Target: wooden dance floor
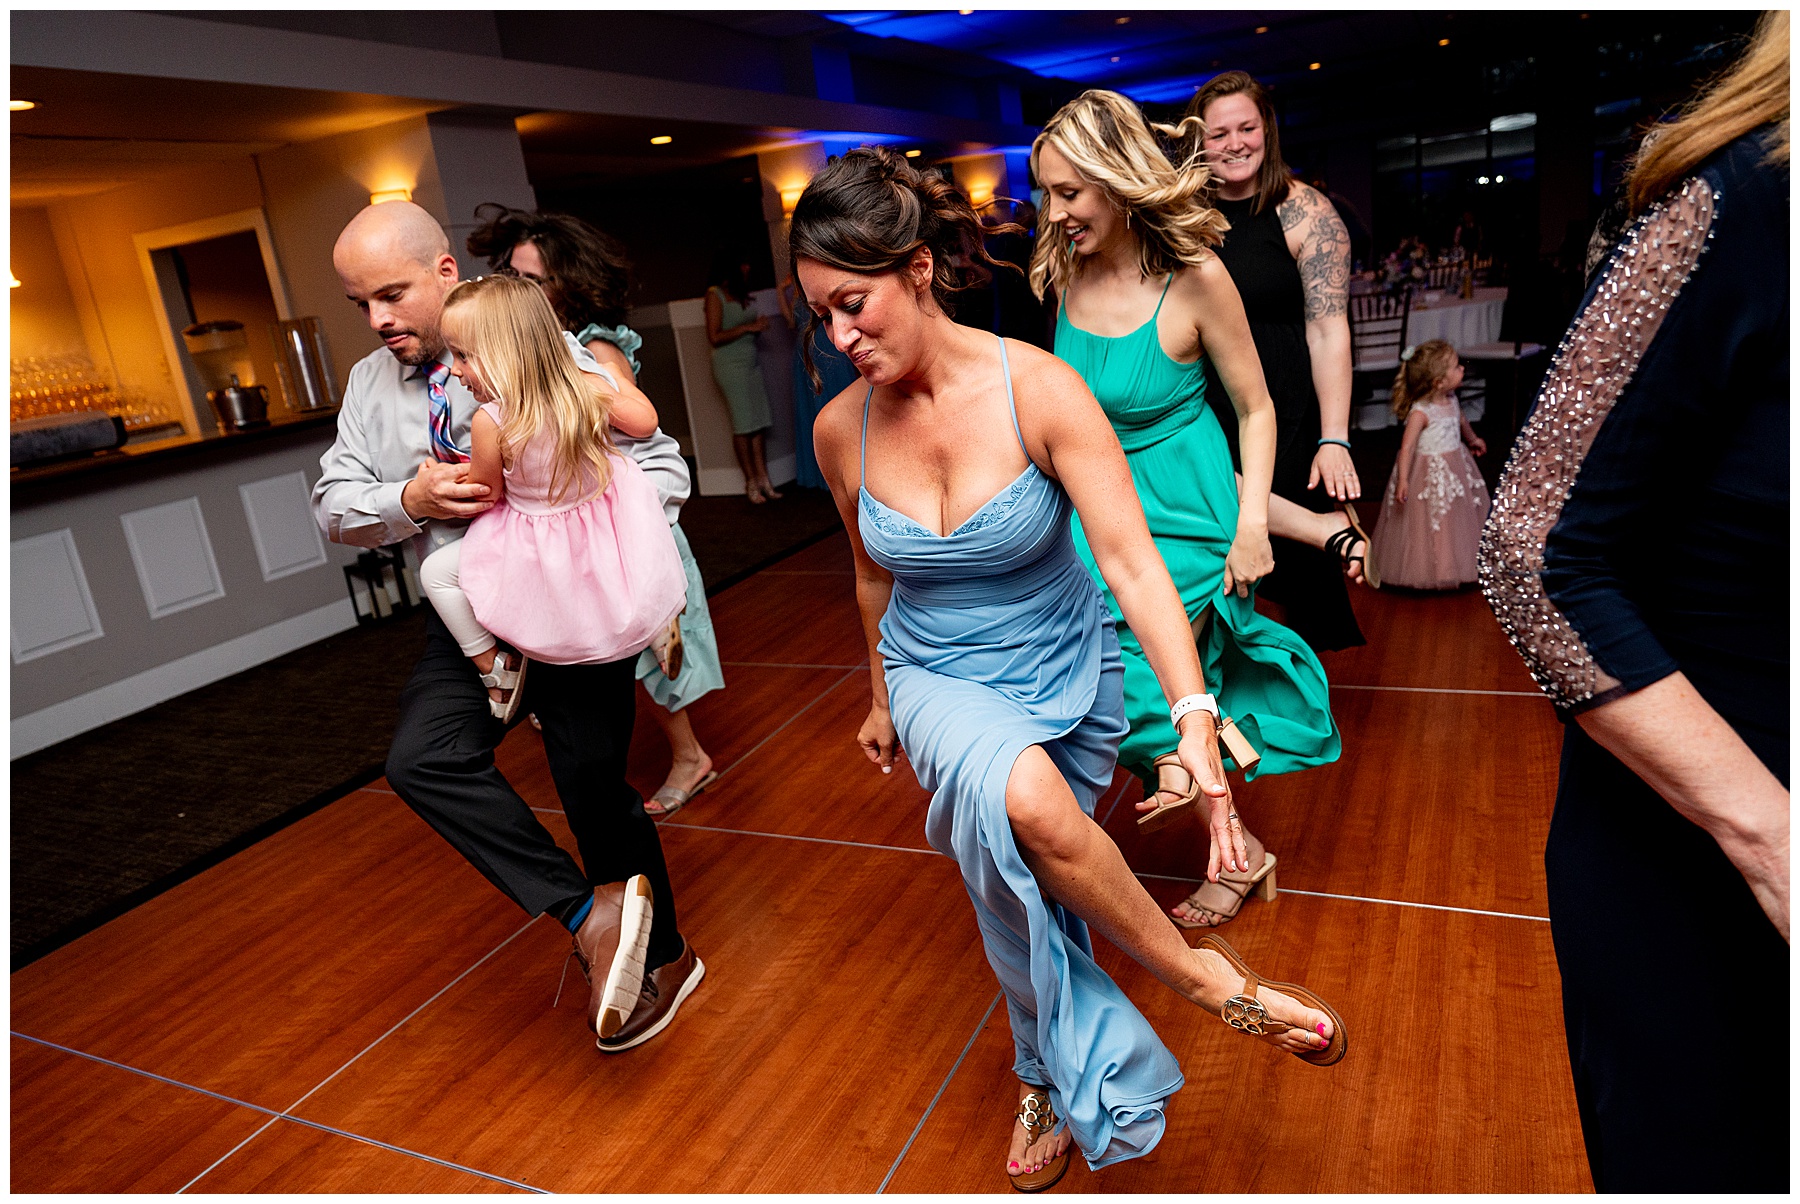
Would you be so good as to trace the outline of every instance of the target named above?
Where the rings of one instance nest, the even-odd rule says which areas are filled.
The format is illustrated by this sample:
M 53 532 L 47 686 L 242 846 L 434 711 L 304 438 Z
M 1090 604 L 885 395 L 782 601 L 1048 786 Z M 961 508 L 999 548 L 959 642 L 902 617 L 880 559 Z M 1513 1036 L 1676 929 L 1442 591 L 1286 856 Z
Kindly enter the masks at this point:
M 1016 1093 L 1007 1021 L 957 870 L 922 838 L 926 797 L 908 770 L 883 778 L 852 744 L 869 698 L 845 539 L 839 534 L 712 600 L 730 686 L 692 709 L 723 778 L 661 829 L 686 932 L 709 972 L 664 1035 L 618 1057 L 598 1054 L 584 1026 L 585 985 L 574 971 L 553 1007 L 568 937 L 553 921 L 528 922 L 378 781 L 12 976 L 12 1190 L 23 1192 L 215 1191 L 1004 1192 L 1003 1163 Z M 1561 734 L 1478 595 L 1406 597 L 1355 592 L 1369 647 L 1325 657 L 1346 754 L 1338 765 L 1239 788 L 1240 809 L 1279 859 L 1280 899 L 1247 904 L 1227 936 L 1266 975 L 1306 983 L 1341 1010 L 1353 1043 L 1339 1067 L 1311 1068 L 1201 1014 L 1098 939 L 1098 955 L 1181 1061 L 1187 1077 L 1154 1154 L 1093 1174 L 1078 1160 L 1057 1192 L 1557 1192 L 1590 1190 L 1566 1058 L 1541 863 Z M 1137 785 L 1120 779 L 1099 812 L 1153 895 L 1170 905 L 1187 892 L 1206 852 L 1197 824 L 1138 840 L 1132 821 Z M 535 731 L 521 724 L 502 746 L 502 767 L 561 840 L 567 837 Z M 660 783 L 668 753 L 640 715 L 634 781 L 647 793 Z

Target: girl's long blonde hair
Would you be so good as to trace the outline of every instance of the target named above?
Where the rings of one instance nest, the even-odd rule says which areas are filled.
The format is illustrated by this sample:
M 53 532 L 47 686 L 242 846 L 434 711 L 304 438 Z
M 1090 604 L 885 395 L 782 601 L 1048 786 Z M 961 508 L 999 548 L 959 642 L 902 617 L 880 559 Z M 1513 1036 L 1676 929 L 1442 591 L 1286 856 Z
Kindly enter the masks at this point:
M 1433 339 L 1408 349 L 1404 354 L 1392 388 L 1391 401 L 1393 413 L 1403 420 L 1419 401 L 1431 396 L 1456 363 L 1457 355 L 1455 348 L 1448 341 Z
M 608 432 L 613 397 L 589 381 L 578 367 L 540 285 L 522 277 L 490 276 L 458 283 L 446 297 L 442 315 L 442 331 L 462 352 L 501 411 L 500 446 L 504 465 L 511 469 L 518 451 L 541 432 L 549 429 L 555 438 L 550 487 L 551 500 L 558 505 L 589 469 L 598 481 L 592 497 L 605 490 L 611 480 L 608 456 L 616 452 Z
M 1684 109 L 1676 121 L 1656 128 L 1654 137 L 1648 139 L 1632 167 L 1626 185 L 1631 215 L 1641 213 L 1716 151 L 1749 132 L 1772 123 L 1776 126 L 1769 142 L 1770 160 L 1785 164 L 1789 158 L 1789 13 L 1785 10 L 1765 11 L 1743 56 Z
M 1040 149 L 1052 145 L 1085 180 L 1097 186 L 1126 218 L 1138 241 L 1140 271 L 1147 277 L 1161 276 L 1183 265 L 1198 266 L 1230 227 L 1224 216 L 1202 198 L 1212 174 L 1202 155 L 1204 123 L 1192 116 L 1173 126 L 1149 123 L 1134 102 L 1114 91 L 1088 90 L 1058 111 L 1033 143 L 1030 159 L 1033 176 L 1037 178 Z M 1033 292 L 1042 300 L 1047 290 L 1062 292 L 1075 278 L 1077 259 L 1059 227 L 1042 220 L 1028 275 Z M 1191 146 L 1173 163 L 1153 135 L 1162 134 L 1173 147 Z

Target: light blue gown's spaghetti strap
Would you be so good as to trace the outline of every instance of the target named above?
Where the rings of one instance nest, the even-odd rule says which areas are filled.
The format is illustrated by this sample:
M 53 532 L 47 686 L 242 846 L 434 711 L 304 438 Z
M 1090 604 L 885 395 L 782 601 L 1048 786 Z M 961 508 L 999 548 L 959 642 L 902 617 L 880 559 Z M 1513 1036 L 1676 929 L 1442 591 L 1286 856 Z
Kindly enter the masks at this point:
M 1073 548 L 1068 495 L 1029 460 L 1021 475 L 948 536 L 940 536 L 877 500 L 866 487 L 866 440 L 871 391 L 865 402 L 858 526 L 867 552 L 895 581 L 879 643 L 896 731 L 922 785 L 933 792 L 925 829 L 930 844 L 957 862 L 974 906 L 986 953 L 1006 995 L 1020 1079 L 1050 1089 L 1054 1105 L 1093 1169 L 1151 1151 L 1163 1134 L 1165 1100 L 1184 1084 L 1178 1063 L 1125 994 L 1094 962 L 1085 923 L 1044 896 L 1019 853 L 1005 810 L 1006 786 L 1017 758 L 1034 744 L 1045 748 L 1089 816 L 1111 781 L 1119 741 L 1126 732 L 1119 646 L 1105 604 Z M 1000 340 L 1000 362 L 1016 434 L 1018 424 L 1004 342 Z

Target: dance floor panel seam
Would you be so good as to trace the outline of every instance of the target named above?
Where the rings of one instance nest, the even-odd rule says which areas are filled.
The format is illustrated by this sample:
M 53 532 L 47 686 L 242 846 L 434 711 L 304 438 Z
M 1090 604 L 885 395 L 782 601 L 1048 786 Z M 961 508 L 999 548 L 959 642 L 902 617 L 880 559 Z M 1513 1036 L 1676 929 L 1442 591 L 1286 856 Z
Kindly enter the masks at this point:
M 134 1066 L 12 1030 L 11 1036 L 74 1058 L 98 1064 L 265 1116 L 269 1120 L 176 1190 L 175 1194 L 183 1194 L 278 1122 L 282 1121 L 359 1142 L 440 1166 L 473 1175 L 525 1191 L 543 1194 L 542 1190 L 475 1168 L 455 1163 L 346 1130 L 292 1115 Z
M 900 1168 L 918 1137 L 925 1127 L 937 1105 L 951 1084 L 996 1008 L 1004 997 L 1004 992 L 996 991 L 993 999 L 972 1031 L 968 1041 L 945 1077 L 938 1090 L 922 1114 L 894 1162 L 876 1189 L 874 1194 L 883 1194 Z

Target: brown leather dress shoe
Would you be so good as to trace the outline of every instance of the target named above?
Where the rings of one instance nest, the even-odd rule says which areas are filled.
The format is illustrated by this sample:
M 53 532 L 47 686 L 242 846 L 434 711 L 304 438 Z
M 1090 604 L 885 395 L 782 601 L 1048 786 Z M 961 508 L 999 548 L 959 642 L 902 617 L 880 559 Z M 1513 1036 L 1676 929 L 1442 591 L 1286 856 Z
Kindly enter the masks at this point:
M 644 959 L 651 929 L 653 908 L 652 889 L 645 875 L 636 875 L 625 882 L 606 884 L 595 888 L 591 910 L 574 936 L 574 953 L 590 986 L 587 1018 L 589 1027 L 599 1038 L 610 1037 L 622 1029 L 638 1002 L 644 977 Z
M 690 945 L 684 941 L 683 951 L 677 959 L 645 974 L 637 1003 L 623 1027 L 611 1036 L 602 1036 L 597 1043 L 600 1050 L 611 1053 L 621 1052 L 649 1040 L 669 1025 L 680 1005 L 699 984 L 705 973 L 705 966 L 694 954 Z

